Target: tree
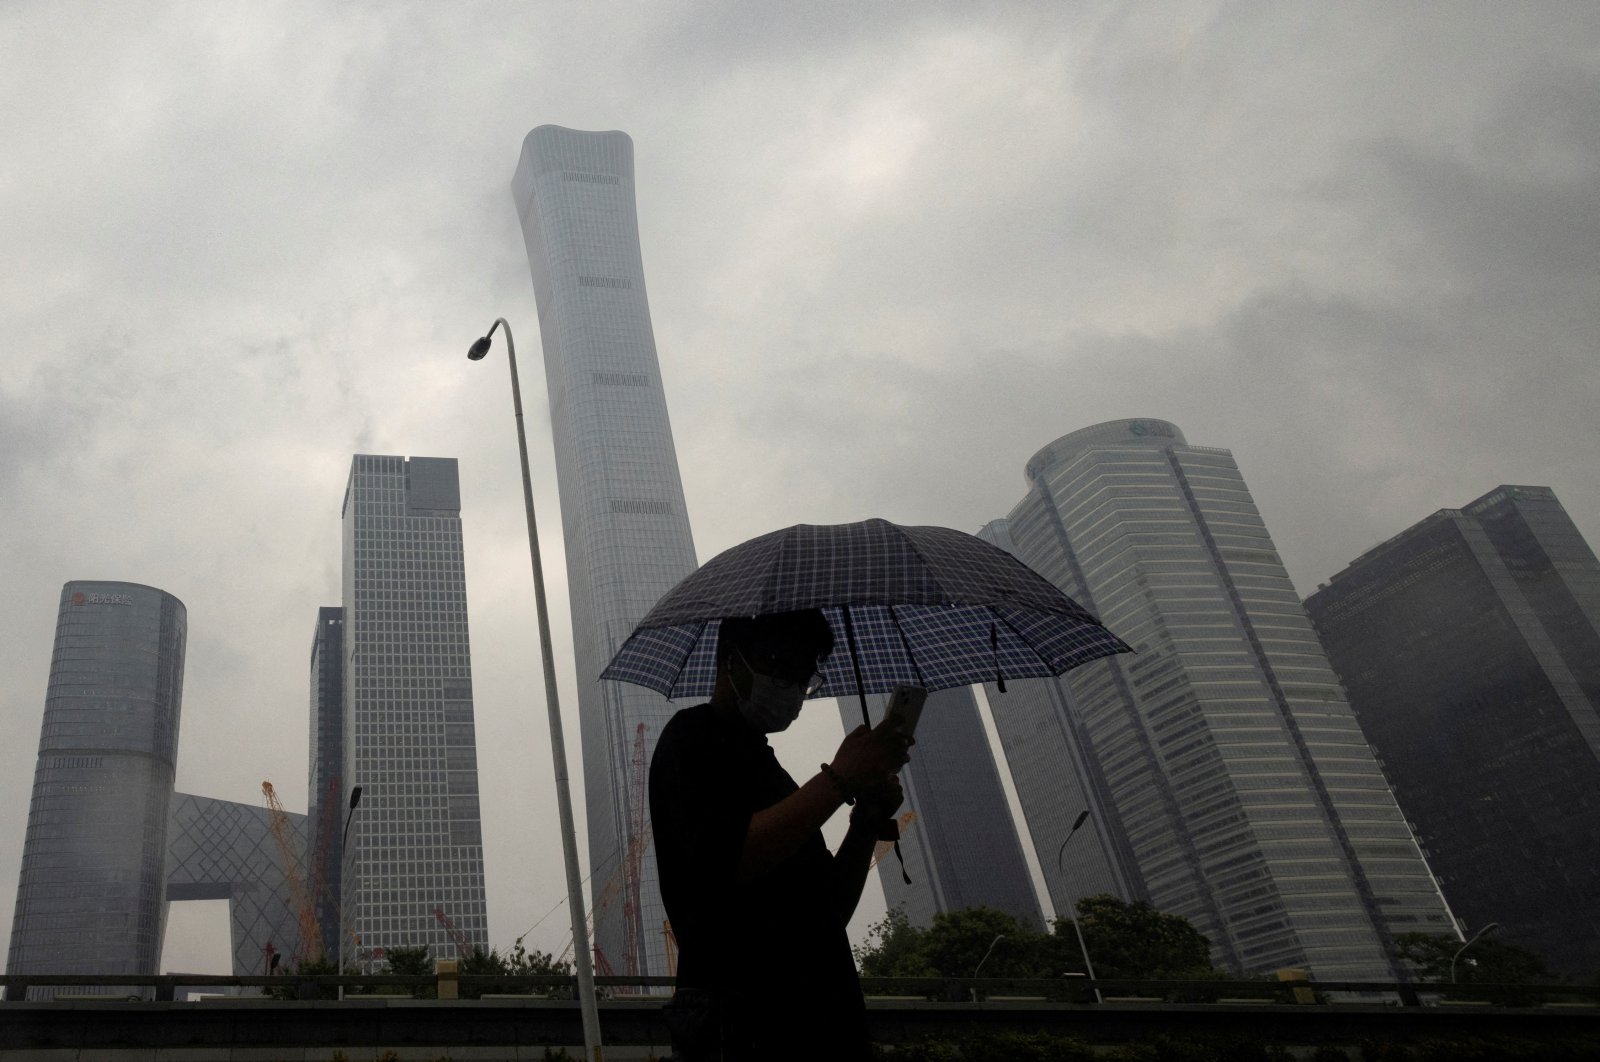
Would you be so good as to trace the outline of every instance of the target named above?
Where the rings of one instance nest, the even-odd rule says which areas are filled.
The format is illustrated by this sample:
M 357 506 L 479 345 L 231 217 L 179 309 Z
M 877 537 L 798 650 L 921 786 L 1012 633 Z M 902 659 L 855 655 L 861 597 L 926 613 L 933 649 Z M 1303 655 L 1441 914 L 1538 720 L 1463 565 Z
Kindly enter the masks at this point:
M 1207 938 L 1182 916 L 1163 913 L 1144 901 L 1131 903 L 1106 893 L 1080 899 L 1076 905 L 1084 938 L 1099 978 L 1184 979 L 1213 975 Z M 1070 918 L 1055 919 L 1051 955 L 1062 969 L 1083 970 L 1083 966 Z
M 308 958 L 289 968 L 280 967 L 277 972 L 283 976 L 306 975 L 332 975 L 338 972 L 335 963 L 325 955 L 319 955 L 314 958 Z M 273 985 L 266 990 L 266 994 L 272 998 L 286 1000 L 309 998 L 319 998 L 320 993 L 312 986 L 309 990 L 301 985 Z
M 392 947 L 386 949 L 385 960 L 389 973 L 405 976 L 415 976 L 432 975 L 434 971 L 428 947 L 424 945 L 412 948 Z M 431 986 L 415 986 L 410 989 L 400 988 L 380 989 L 380 994 L 410 994 L 417 998 L 433 998 L 436 994 L 436 988 Z
M 870 926 L 865 942 L 854 950 L 862 975 L 870 977 L 932 977 L 938 975 L 922 953 L 927 931 L 912 925 L 903 908 L 896 907 L 887 911 L 883 920 Z
M 991 908 L 978 907 L 938 914 L 927 930 L 912 925 L 903 910 L 894 909 L 870 929 L 866 942 L 854 951 L 863 976 L 971 978 L 981 964 L 981 977 L 1054 978 L 1084 970 L 1078 939 L 1070 918 L 1056 918 L 1051 933 L 1041 933 L 1010 915 Z M 1184 979 L 1213 977 L 1208 941 L 1183 917 L 1161 913 L 1146 903 L 1128 903 L 1108 894 L 1080 899 L 1078 908 L 1085 938 L 1099 977 L 1134 979 Z
M 531 954 L 526 949 L 521 938 L 518 938 L 506 958 L 507 972 L 512 975 L 523 976 L 573 976 L 573 964 L 568 960 L 557 960 L 552 954 L 535 949 Z
M 913 925 L 902 908 L 890 909 L 882 921 L 870 927 L 867 941 L 854 951 L 863 975 L 871 977 L 923 977 L 970 978 L 981 963 L 981 975 L 999 977 L 1035 977 L 1040 934 L 1004 912 L 984 906 L 937 914 L 927 930 Z
M 1456 961 L 1455 980 L 1460 983 L 1501 984 L 1535 984 L 1550 982 L 1552 978 L 1541 957 L 1526 948 L 1489 936 L 1484 936 L 1475 941 Z M 1462 948 L 1462 941 L 1453 935 L 1412 932 L 1396 937 L 1397 954 L 1426 980 L 1449 982 L 1451 958 Z
M 537 950 L 529 953 L 520 938 L 504 956 L 495 949 L 475 952 L 461 961 L 459 972 L 464 975 L 516 977 L 572 976 L 572 964 L 567 961 L 557 961 L 551 954 Z M 492 991 L 519 994 L 541 991 L 550 992 L 549 986 L 512 982 L 496 987 Z M 484 990 L 481 986 L 462 986 L 461 998 L 478 998 Z M 562 995 L 566 994 L 557 988 L 553 994 Z
M 1039 971 L 1040 933 L 1005 912 L 984 906 L 936 914 L 924 940 L 922 952 L 931 967 L 944 977 L 971 978 L 982 964 L 980 976 L 1028 978 L 1049 975 Z

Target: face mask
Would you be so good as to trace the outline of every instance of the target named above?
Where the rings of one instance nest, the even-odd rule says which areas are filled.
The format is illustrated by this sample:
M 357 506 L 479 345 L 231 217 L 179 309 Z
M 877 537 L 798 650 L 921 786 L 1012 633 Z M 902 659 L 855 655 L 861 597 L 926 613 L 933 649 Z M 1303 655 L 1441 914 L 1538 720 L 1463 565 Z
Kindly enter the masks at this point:
M 736 683 L 734 689 L 739 711 L 748 724 L 765 734 L 777 733 L 787 729 L 798 715 L 804 703 L 806 689 L 798 684 L 780 684 L 775 680 L 751 669 L 741 653 L 740 657 L 752 679 L 751 690 L 747 695 L 739 693 Z

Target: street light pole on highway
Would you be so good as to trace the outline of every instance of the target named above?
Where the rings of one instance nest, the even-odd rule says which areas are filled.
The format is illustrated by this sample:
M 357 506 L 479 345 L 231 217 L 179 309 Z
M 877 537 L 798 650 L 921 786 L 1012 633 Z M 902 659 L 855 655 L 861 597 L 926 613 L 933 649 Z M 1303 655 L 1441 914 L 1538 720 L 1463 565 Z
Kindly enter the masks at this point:
M 1068 908 L 1085 964 L 1087 976 L 1092 983 L 1096 979 L 1075 908 L 1075 897 L 1071 897 Z M 1084 809 L 1077 818 L 1058 851 L 1058 871 L 1065 875 L 1062 859 L 1068 843 L 1089 817 L 1089 809 Z M 1103 997 L 1097 985 L 1094 989 L 1096 1001 L 1103 1002 Z
M 354 786 L 350 792 L 347 815 L 344 824 L 339 852 L 340 868 L 340 895 L 336 898 L 338 915 L 337 924 L 337 938 L 338 974 L 342 977 L 344 973 L 344 929 L 345 857 L 350 827 L 354 813 L 361 799 L 362 786 Z M 337 989 L 337 998 L 343 1000 L 345 993 L 342 983 Z
M 604 1062 L 591 955 L 579 869 L 574 824 L 541 557 L 539 547 L 514 344 L 508 321 L 498 317 L 487 333 L 473 343 L 468 352 L 469 360 L 482 360 L 489 351 L 496 328 L 505 332 L 522 480 L 551 742 L 551 747 L 578 980 L 578 990 L 587 1058 L 592 1062 Z
M 1450 983 L 1457 984 L 1456 971 L 1457 960 L 1463 952 L 1479 939 L 1487 933 L 1500 927 L 1498 922 L 1490 922 L 1481 928 L 1461 945 L 1452 956 L 1450 964 Z

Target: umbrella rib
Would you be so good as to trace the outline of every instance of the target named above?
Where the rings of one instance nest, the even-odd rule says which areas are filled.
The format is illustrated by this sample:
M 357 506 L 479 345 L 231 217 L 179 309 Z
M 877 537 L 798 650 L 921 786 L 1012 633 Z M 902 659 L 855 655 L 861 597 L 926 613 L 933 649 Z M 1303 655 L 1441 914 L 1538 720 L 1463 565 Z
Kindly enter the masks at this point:
M 699 628 L 694 637 L 689 640 L 687 649 L 674 670 L 674 677 L 664 694 L 667 698 L 671 700 L 688 662 L 703 636 L 709 621 L 701 621 Z
M 1012 625 L 1009 620 L 1001 611 L 999 607 L 990 607 L 991 616 L 1002 624 L 1020 641 L 1031 649 L 1034 648 L 1027 640 L 1025 636 Z M 995 664 L 998 672 L 1000 665 L 1000 652 L 997 644 L 995 651 Z M 1001 693 L 1005 692 L 1003 678 L 998 683 Z
M 907 657 L 917 681 L 917 685 L 923 687 L 927 685 L 905 633 L 899 622 L 895 605 L 888 605 L 888 610 L 895 629 L 899 636 Z
M 866 700 L 861 669 L 857 653 L 857 645 L 848 605 L 841 606 L 845 627 L 847 643 L 850 654 L 856 688 L 865 725 L 871 726 L 871 721 Z
M 948 602 L 949 597 L 941 580 L 936 577 L 934 565 L 921 549 L 918 543 L 898 525 L 891 525 L 895 528 L 905 543 L 907 548 L 921 563 L 924 577 L 932 583 L 937 592 L 938 596 Z

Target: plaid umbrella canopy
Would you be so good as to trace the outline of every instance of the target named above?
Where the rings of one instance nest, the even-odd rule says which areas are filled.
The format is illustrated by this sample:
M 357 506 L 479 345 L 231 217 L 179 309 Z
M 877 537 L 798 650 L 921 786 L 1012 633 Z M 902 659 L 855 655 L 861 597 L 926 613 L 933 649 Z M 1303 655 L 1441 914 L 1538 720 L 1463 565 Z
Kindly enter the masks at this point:
M 840 525 L 798 525 L 761 536 L 717 555 L 663 596 L 622 646 L 600 677 L 643 685 L 673 699 L 709 697 L 716 679 L 715 652 L 720 618 L 820 608 L 847 653 L 834 652 L 823 664 L 820 697 L 860 694 L 866 715 L 865 695 L 908 683 L 933 690 L 990 681 L 1059 675 L 1084 662 L 1132 650 L 1050 582 L 1001 549 L 971 535 L 943 527 L 896 525 L 880 519 Z

